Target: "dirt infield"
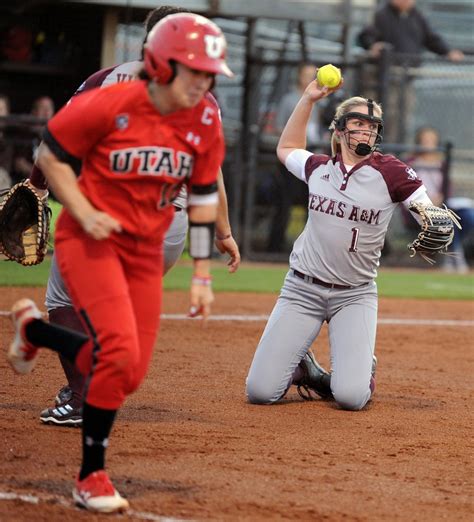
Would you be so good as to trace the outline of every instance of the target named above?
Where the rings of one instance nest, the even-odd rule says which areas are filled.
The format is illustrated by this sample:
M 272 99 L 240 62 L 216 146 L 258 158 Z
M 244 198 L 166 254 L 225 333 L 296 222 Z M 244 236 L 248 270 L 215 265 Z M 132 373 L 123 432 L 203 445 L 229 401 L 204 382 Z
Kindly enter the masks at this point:
M 244 397 L 244 379 L 265 322 L 212 321 L 204 330 L 198 322 L 164 320 L 151 369 L 143 387 L 127 401 L 115 426 L 108 456 L 108 469 L 118 489 L 129 498 L 134 512 L 117 520 L 165 520 L 161 517 L 206 521 L 395 521 L 472 520 L 472 389 L 473 327 L 462 323 L 451 326 L 380 323 L 377 341 L 378 366 L 376 395 L 364 412 L 341 412 L 330 402 L 303 402 L 292 388 L 280 406 L 249 406 Z M 42 426 L 37 416 L 51 401 L 63 381 L 57 360 L 53 354 L 44 350 L 32 376 L 15 376 L 1 355 L 0 416 L 0 521 L 88 521 L 111 520 L 110 516 L 90 515 L 71 506 L 70 491 L 80 460 L 80 430 Z M 473 303 L 383 300 L 381 299 L 379 318 L 473 320 Z M 214 314 L 269 314 L 275 300 L 275 295 L 218 294 Z M 17 297 L 28 295 L 42 303 L 44 289 L 0 289 L 0 310 L 8 310 Z M 165 313 L 184 313 L 187 302 L 187 293 L 169 292 L 165 294 Z M 4 315 L 0 319 L 1 347 L 3 354 L 13 329 Z M 318 357 L 327 365 L 326 330 L 317 343 Z

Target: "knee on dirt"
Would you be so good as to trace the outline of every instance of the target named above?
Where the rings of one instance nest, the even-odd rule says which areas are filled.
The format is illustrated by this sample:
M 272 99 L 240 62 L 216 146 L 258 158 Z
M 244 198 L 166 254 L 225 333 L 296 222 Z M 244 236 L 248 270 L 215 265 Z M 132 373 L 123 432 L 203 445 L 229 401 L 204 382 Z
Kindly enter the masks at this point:
M 277 402 L 281 398 L 282 394 L 281 392 L 275 391 L 275 388 L 271 386 L 266 382 L 249 377 L 248 376 L 246 384 L 246 394 L 249 402 L 253 404 L 268 405 Z
M 367 384 L 359 385 L 332 387 L 333 396 L 338 405 L 343 409 L 353 411 L 360 411 L 366 404 L 372 395 L 369 387 Z

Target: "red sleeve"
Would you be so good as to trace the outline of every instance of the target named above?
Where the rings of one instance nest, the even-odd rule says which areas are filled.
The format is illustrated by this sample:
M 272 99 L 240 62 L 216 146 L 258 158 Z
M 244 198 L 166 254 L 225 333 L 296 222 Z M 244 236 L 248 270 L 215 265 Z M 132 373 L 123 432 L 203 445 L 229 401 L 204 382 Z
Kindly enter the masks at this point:
M 90 149 L 108 133 L 113 128 L 114 112 L 114 101 L 118 98 L 109 92 L 109 88 L 104 89 L 95 89 L 77 97 L 74 102 L 63 107 L 48 123 L 44 136 L 44 140 L 56 154 L 58 148 L 77 159 L 85 157 Z
M 224 159 L 225 153 L 225 148 L 224 139 L 221 131 L 219 130 L 211 146 L 207 148 L 205 152 L 197 156 L 189 185 L 190 194 L 202 195 L 211 194 L 217 192 L 217 181 L 218 173 Z

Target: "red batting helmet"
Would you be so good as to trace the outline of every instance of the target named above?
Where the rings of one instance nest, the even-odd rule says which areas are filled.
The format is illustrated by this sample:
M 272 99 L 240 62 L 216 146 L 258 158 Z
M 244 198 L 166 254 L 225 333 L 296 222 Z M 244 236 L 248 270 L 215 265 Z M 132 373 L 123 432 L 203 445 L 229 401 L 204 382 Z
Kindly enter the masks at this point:
M 196 70 L 204 71 L 216 74 L 223 74 L 230 77 L 234 75 L 225 62 L 226 50 L 226 40 L 220 28 L 213 22 L 202 16 L 189 13 L 179 13 L 173 15 L 169 15 L 158 22 L 149 34 L 144 47 L 144 62 L 145 70 L 149 77 L 161 84 L 169 83 L 174 78 L 174 72 L 170 62 L 175 61 Z

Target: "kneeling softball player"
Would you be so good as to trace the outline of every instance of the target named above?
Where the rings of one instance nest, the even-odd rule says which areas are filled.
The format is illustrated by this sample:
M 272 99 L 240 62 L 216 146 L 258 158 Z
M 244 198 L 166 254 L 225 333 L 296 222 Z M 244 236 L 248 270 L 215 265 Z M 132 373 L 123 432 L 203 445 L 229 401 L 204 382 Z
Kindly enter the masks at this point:
M 313 154 L 306 150 L 306 129 L 314 103 L 338 89 L 321 88 L 315 80 L 309 84 L 281 135 L 277 150 L 278 157 L 291 173 L 309 186 L 308 219 L 302 234 L 296 240 L 290 258 L 290 267 L 279 297 L 260 340 L 247 377 L 247 395 L 250 402 L 258 404 L 271 404 L 282 398 L 293 383 L 304 398 L 311 398 L 311 392 L 328 399 L 333 399 L 344 409 L 361 410 L 372 396 L 375 384 L 375 346 L 378 300 L 375 279 L 386 232 L 393 213 L 399 203 L 406 205 L 417 219 L 424 221 L 421 234 L 411 245 L 412 252 L 428 256 L 433 253 L 445 252 L 453 237 L 453 215 L 449 210 L 433 207 L 424 187 L 412 169 L 394 157 L 376 152 L 376 145 L 382 141 L 383 124 L 381 107 L 371 100 L 355 97 L 346 100 L 338 106 L 332 126 L 332 156 Z M 331 374 L 320 367 L 309 349 L 319 334 L 323 322 L 328 322 L 331 365 Z

